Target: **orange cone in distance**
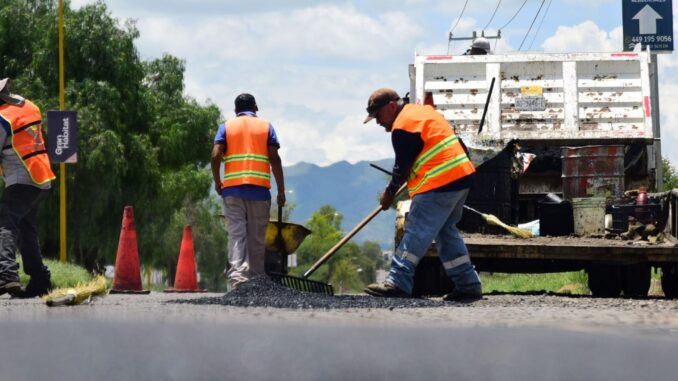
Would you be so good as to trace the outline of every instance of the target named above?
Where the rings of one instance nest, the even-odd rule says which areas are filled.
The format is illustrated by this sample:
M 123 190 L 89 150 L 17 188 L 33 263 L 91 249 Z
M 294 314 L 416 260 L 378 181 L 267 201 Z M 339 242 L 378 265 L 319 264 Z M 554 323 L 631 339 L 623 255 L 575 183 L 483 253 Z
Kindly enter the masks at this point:
M 175 278 L 174 287 L 172 288 L 165 289 L 165 292 L 181 292 L 185 293 L 194 292 L 205 292 L 208 290 L 198 288 L 193 239 L 192 236 L 192 230 L 190 225 L 186 225 L 184 228 L 180 251 Z
M 138 251 L 137 239 L 132 206 L 125 206 L 124 211 L 116 259 L 114 280 L 110 294 L 120 293 L 131 294 L 147 294 L 151 291 L 142 289 Z

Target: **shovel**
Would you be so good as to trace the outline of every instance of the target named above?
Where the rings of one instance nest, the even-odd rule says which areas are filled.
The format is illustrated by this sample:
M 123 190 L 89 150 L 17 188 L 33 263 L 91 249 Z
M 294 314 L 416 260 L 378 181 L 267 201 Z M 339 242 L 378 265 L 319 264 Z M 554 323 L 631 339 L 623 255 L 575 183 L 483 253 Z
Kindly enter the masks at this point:
M 381 204 L 361 221 L 348 233 L 319 259 L 300 277 L 283 274 L 272 273 L 268 275 L 278 283 L 284 286 L 302 291 L 312 292 L 324 294 L 331 296 L 334 295 L 332 286 L 325 283 L 308 279 L 315 271 L 338 251 L 356 234 L 376 216 L 382 211 Z M 406 184 L 403 184 L 394 196 L 394 198 L 400 195 L 406 188 Z
M 288 222 L 281 222 L 282 210 L 279 211 L 278 221 L 271 220 L 268 223 L 265 235 L 266 250 L 270 252 L 291 254 L 294 253 L 303 241 L 312 231 L 301 225 Z

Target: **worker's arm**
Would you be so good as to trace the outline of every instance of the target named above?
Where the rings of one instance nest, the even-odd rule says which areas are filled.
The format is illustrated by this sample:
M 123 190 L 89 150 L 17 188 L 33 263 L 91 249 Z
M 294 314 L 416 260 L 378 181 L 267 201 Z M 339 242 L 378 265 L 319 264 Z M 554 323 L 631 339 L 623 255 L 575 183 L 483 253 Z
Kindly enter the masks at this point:
M 402 184 L 406 182 L 416 158 L 421 152 L 423 148 L 423 141 L 419 133 L 413 133 L 400 130 L 396 130 L 392 132 L 392 143 L 395 154 L 395 161 L 392 178 L 389 184 L 381 196 L 380 201 L 383 210 L 387 210 L 393 202 L 396 193 Z
M 213 179 L 215 183 L 215 189 L 218 194 L 221 195 L 223 187 L 222 181 L 220 177 L 220 169 L 223 157 L 225 150 L 225 144 L 219 143 L 215 143 L 212 150 L 211 159 L 211 167 L 212 171 Z
M 277 202 L 279 206 L 284 206 L 286 201 L 285 194 L 284 175 L 282 166 L 281 159 L 278 153 L 278 146 L 274 145 L 269 145 L 268 149 L 269 151 L 269 160 L 273 174 L 274 175 L 277 187 Z

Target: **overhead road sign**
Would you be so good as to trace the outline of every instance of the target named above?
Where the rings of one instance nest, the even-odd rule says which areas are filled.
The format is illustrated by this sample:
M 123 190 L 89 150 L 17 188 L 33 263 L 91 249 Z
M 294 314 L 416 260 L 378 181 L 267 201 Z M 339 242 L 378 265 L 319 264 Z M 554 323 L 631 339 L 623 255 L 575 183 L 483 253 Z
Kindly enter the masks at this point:
M 673 51 L 673 31 L 672 0 L 622 0 L 624 46 L 623 51 L 632 51 L 637 44 L 641 44 L 643 51 L 648 46 L 653 53 L 665 52 L 669 53 Z

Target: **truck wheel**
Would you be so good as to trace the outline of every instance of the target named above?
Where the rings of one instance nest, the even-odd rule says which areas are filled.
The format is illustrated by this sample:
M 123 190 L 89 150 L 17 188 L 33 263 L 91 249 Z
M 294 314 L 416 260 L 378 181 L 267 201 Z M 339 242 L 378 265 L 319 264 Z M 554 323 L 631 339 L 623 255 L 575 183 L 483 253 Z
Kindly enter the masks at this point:
M 598 297 L 617 297 L 620 295 L 622 288 L 622 279 L 620 267 L 615 265 L 592 265 L 587 269 L 588 275 L 588 285 L 593 296 Z
M 671 299 L 678 298 L 678 264 L 670 264 L 668 265 L 662 265 L 662 276 L 661 280 L 662 288 L 667 299 Z
M 629 265 L 622 267 L 622 289 L 625 297 L 647 297 L 651 282 L 651 269 L 649 265 L 644 263 L 639 264 Z

